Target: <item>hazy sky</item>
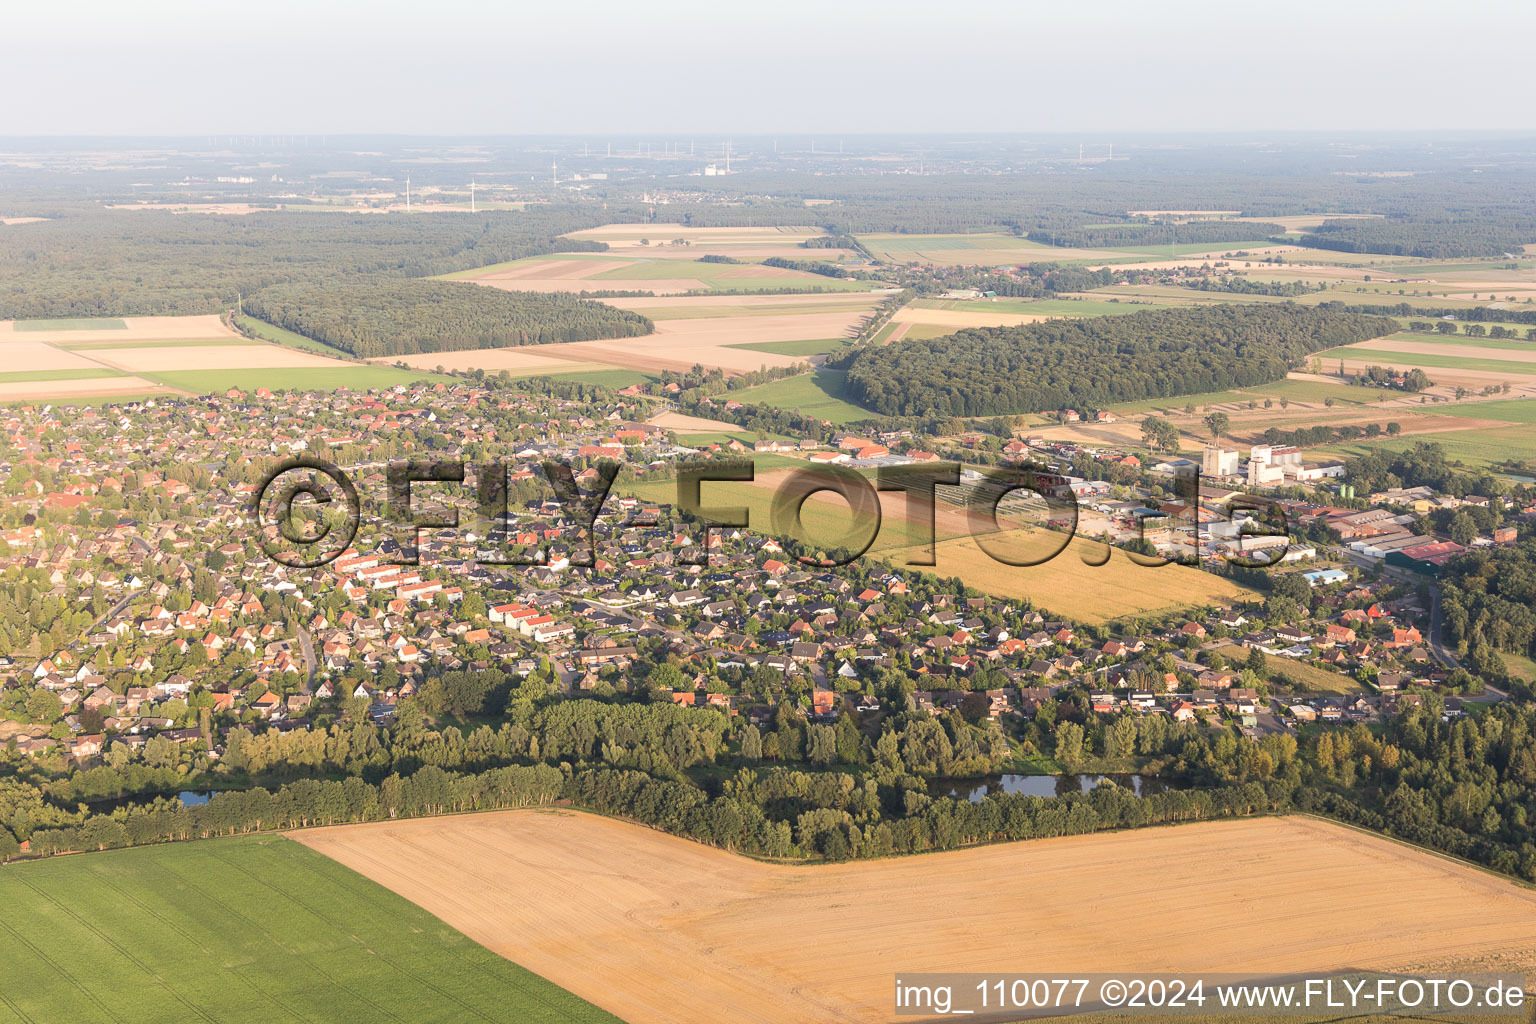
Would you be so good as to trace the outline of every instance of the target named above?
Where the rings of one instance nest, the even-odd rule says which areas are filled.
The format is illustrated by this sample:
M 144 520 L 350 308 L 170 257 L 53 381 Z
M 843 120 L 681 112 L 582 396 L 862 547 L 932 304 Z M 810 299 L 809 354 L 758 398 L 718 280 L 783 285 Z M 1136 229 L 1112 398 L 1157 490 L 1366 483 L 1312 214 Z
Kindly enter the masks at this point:
M 0 135 L 50 134 L 369 133 L 847 132 L 1152 130 L 1419 129 L 1529 130 L 1536 124 L 1527 77 L 1536 13 L 1532 0 L 1295 0 L 1192 2 L 1181 0 L 1020 0 L 940 3 L 850 0 L 652 0 L 648 2 L 491 0 L 294 2 L 290 0 L 3 0 L 0 4 Z

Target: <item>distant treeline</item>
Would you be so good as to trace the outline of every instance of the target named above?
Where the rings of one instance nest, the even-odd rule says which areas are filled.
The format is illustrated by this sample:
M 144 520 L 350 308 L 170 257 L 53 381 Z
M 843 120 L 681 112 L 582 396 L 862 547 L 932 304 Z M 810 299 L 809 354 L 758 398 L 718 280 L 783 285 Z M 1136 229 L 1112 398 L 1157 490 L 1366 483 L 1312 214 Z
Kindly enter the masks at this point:
M 1254 386 L 1278 380 L 1313 352 L 1391 333 L 1397 325 L 1386 318 L 1337 313 L 1283 303 L 1271 305 L 1230 305 L 1152 310 L 1124 316 L 1047 322 L 1008 328 L 968 329 L 947 337 L 902 342 L 861 352 L 849 367 L 847 383 L 850 399 L 888 416 L 981 416 L 1075 408 L 1100 408 L 1117 403 Z
M 1259 240 L 1285 234 L 1285 228 L 1278 223 L 1210 220 L 1176 224 L 1153 222 L 1136 222 L 1096 225 L 1071 229 L 1038 229 L 1029 231 L 1026 237 L 1031 241 L 1063 247 L 1094 248 L 1180 244 L 1218 244 Z
M 1226 275 L 1218 277 L 1186 278 L 1173 282 L 1179 286 L 1207 292 L 1218 292 L 1238 294 L 1294 297 L 1327 289 L 1328 285 L 1315 285 L 1302 281 L 1261 281 L 1234 275 Z
M 1536 325 L 1536 310 L 1521 310 L 1480 306 L 1464 308 L 1433 308 L 1400 303 L 1389 305 L 1348 305 L 1338 302 L 1319 303 L 1319 308 L 1375 315 L 1402 316 L 1420 319 L 1427 318 L 1437 320 L 1444 317 L 1451 317 L 1459 321 L 1515 323 Z
M 1536 217 L 1511 213 L 1504 216 L 1460 217 L 1454 219 L 1420 218 L 1370 218 L 1326 221 L 1313 232 L 1302 236 L 1301 245 L 1338 251 L 1441 259 L 1464 257 L 1492 257 L 1521 252 L 1524 245 L 1536 241 Z
M 645 316 L 565 294 L 510 292 L 436 280 L 357 278 L 332 282 L 283 284 L 266 290 L 247 300 L 244 308 L 254 316 L 364 358 L 468 349 L 510 347 L 651 334 L 655 326 Z
M 604 244 L 557 237 L 564 233 L 617 220 L 616 212 L 554 206 L 477 214 L 443 212 L 419 216 L 294 212 L 264 212 L 241 216 L 178 215 L 153 211 L 79 210 L 51 221 L 28 225 L 27 232 L 0 231 L 0 317 L 17 318 L 197 314 L 233 307 L 237 299 L 283 283 L 327 281 L 365 275 L 392 278 L 424 277 L 554 252 L 604 250 Z

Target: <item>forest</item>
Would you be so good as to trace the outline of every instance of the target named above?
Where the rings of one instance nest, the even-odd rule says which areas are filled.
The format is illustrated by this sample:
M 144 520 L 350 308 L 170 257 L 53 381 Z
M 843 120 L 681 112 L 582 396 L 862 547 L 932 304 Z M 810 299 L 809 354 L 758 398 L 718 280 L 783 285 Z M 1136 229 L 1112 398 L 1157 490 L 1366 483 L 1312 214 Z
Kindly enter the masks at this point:
M 1314 231 L 1302 236 L 1299 245 L 1338 251 L 1440 259 L 1467 257 L 1493 257 L 1522 252 L 1523 246 L 1536 241 L 1536 219 L 1527 214 L 1511 211 L 1503 215 L 1477 218 L 1388 217 L 1326 221 Z
M 1102 407 L 1118 403 L 1252 386 L 1282 379 L 1311 353 L 1392 333 L 1396 324 L 1384 318 L 1318 310 L 1289 303 L 1155 309 L 1124 316 L 1046 322 L 1007 328 L 968 329 L 946 337 L 907 341 L 861 351 L 848 367 L 847 385 L 851 399 L 882 414 L 904 416 L 979 416 Z
M 642 315 L 562 293 L 509 292 L 453 282 L 361 276 L 336 281 L 282 284 L 266 289 L 245 301 L 246 311 L 273 324 L 352 353 L 360 358 L 541 344 L 644 335 L 655 330 L 651 321 Z
M 1063 247 L 1096 248 L 1204 243 L 1218 244 L 1261 240 L 1285 234 L 1285 228 L 1278 223 L 1219 220 L 1203 220 L 1177 224 L 1142 219 L 1121 224 L 1104 224 L 1068 229 L 1038 229 L 1029 231 L 1026 237 L 1031 241 Z
M 1444 627 L 1447 640 L 1465 647 L 1474 664 L 1480 668 L 1489 650 L 1536 656 L 1536 569 L 1536 539 L 1529 537 L 1516 546 L 1472 550 L 1447 565 L 1441 574 Z M 1502 670 L 1493 674 L 1503 676 Z

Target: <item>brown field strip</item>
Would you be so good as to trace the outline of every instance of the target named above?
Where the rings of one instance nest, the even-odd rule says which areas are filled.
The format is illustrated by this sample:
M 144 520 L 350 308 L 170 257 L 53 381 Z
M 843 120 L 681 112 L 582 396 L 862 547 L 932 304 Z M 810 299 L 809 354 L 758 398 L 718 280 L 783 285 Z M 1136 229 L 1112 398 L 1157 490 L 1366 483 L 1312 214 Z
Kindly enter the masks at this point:
M 1297 817 L 1229 821 L 1003 844 L 945 853 L 834 865 L 786 866 L 760 863 L 631 824 L 574 812 L 516 811 L 323 828 L 292 833 L 293 838 L 386 886 L 489 948 L 633 1024 L 779 1024 L 786 1021 L 884 1022 L 891 1019 L 895 972 L 1168 971 L 1262 974 L 1347 968 L 1405 970 L 1476 965 L 1483 970 L 1526 968 L 1536 960 L 1536 893 L 1432 854 L 1322 821 Z

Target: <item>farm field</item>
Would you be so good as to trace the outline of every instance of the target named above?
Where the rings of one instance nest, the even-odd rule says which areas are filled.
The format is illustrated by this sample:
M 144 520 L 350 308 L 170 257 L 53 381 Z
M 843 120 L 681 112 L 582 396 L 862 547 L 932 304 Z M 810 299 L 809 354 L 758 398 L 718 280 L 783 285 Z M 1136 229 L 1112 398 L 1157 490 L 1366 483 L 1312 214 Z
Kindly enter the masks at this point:
M 688 259 L 604 253 L 564 253 L 533 257 L 445 275 L 445 279 L 468 281 L 505 290 L 583 292 L 607 291 L 644 292 L 657 296 L 712 291 L 727 293 L 802 289 L 809 293 L 864 292 L 876 287 L 872 282 L 854 281 L 752 263 L 701 263 L 692 251 Z M 817 259 L 816 251 L 797 249 L 795 259 Z
M 871 419 L 875 414 L 843 398 L 845 371 L 819 370 L 812 373 L 782 379 L 731 393 L 734 399 L 745 403 L 773 405 L 839 424 Z
M 694 259 L 707 254 L 726 256 L 746 262 L 757 262 L 772 257 L 833 262 L 853 254 L 844 249 L 804 248 L 803 241 L 825 234 L 820 228 L 808 226 L 728 227 L 688 227 L 680 224 L 653 223 L 649 224 L 617 224 L 572 232 L 562 237 L 607 243 L 611 251 L 625 255 L 667 259 Z
M 7 866 L 0 870 L 0 897 L 8 911 L 0 927 L 0 958 L 6 963 L 2 1019 L 37 1022 L 251 1022 L 291 1019 L 324 1024 L 382 1020 L 443 1023 L 465 1021 L 548 1024 L 615 1022 L 615 1018 L 470 940 L 414 904 L 298 843 L 268 835 L 110 851 Z
M 1102 315 L 1123 315 L 1138 312 L 1150 305 L 1109 301 L 1097 296 L 1083 299 L 999 300 L 975 299 L 920 299 L 913 302 L 910 308 L 943 310 L 958 312 L 1008 313 L 1056 317 L 1082 317 Z
M 1220 606 L 1254 598 L 1252 592 L 1219 576 L 1192 567 L 1173 564 L 1145 566 L 1134 563 L 1124 551 L 1113 550 L 1106 565 L 1088 565 L 1082 558 L 1102 558 L 1105 548 L 1099 543 L 1078 535 L 1061 553 L 1036 566 L 1013 566 L 997 561 L 968 536 L 938 541 L 934 553 L 936 564 L 922 571 L 961 579 L 965 584 L 1001 598 L 1027 598 L 1044 613 L 1096 625 L 1138 616 L 1159 615 L 1202 606 Z M 1038 530 L 1026 535 L 1010 530 L 989 543 L 1015 557 L 1027 552 L 1039 557 L 1059 548 L 1064 536 Z M 925 546 L 881 552 L 897 566 L 928 554 Z
M 814 339 L 753 343 L 730 346 L 742 349 L 803 358 L 818 355 L 825 355 L 846 347 L 851 343 L 848 338 L 831 338 L 829 339 Z
M 1425 435 L 1406 435 L 1395 438 L 1381 437 L 1376 439 L 1337 443 L 1310 450 L 1319 454 L 1335 457 L 1347 457 L 1365 454 L 1374 449 L 1396 452 L 1407 450 L 1422 441 L 1434 442 L 1443 449 L 1447 458 L 1475 468 L 1487 468 L 1511 461 L 1536 459 L 1536 432 L 1528 426 L 1513 426 L 1438 432 Z
M 1036 262 L 1077 263 L 1095 266 L 1137 262 L 1147 254 L 1134 250 L 1107 248 L 1096 249 L 1053 246 L 1016 236 L 993 233 L 976 233 L 957 235 L 883 234 L 859 235 L 858 240 L 876 259 L 896 263 L 917 263 L 954 266 L 971 265 L 1012 265 Z M 1213 248 L 1202 244 L 1194 250 L 1203 253 Z M 1227 252 L 1229 247 L 1219 247 L 1216 252 Z
M 1454 405 L 1437 409 L 1435 414 L 1440 415 L 1499 420 L 1512 423 L 1531 424 L 1536 425 L 1536 399 L 1510 399 Z
M 876 303 L 874 297 L 807 295 L 747 297 L 694 296 L 653 299 L 614 299 L 611 304 L 650 315 L 658 303 L 674 315 L 655 320 L 654 334 L 630 338 L 382 357 L 376 363 L 404 362 L 418 368 L 506 370 L 516 377 L 553 370 L 552 362 L 564 364 L 563 371 L 627 368 L 653 374 L 663 371 L 687 371 L 697 364 L 735 374 L 803 363 L 842 347 L 856 334 Z
M 491 375 L 505 372 L 514 377 L 563 372 L 615 368 L 611 365 L 596 360 L 560 356 L 549 352 L 554 346 L 519 346 L 485 349 L 466 349 L 442 352 L 418 353 L 380 357 L 370 360 L 374 365 L 392 366 L 401 363 L 414 369 L 433 370 L 440 367 L 448 371 L 466 371 L 481 368 Z
M 1536 352 L 1528 359 L 1517 358 L 1522 353 L 1506 353 L 1503 358 L 1491 358 L 1474 354 L 1477 350 L 1450 353 L 1436 352 L 1433 344 L 1415 345 L 1407 342 L 1378 340 L 1327 350 L 1316 354 L 1327 366 L 1332 360 L 1367 363 L 1378 358 L 1381 365 L 1443 369 L 1524 375 L 1536 374 Z
M 62 319 L 40 319 L 15 322 L 14 329 L 19 332 L 92 331 L 117 330 L 127 330 L 127 325 L 122 319 L 112 318 L 64 318 Z
M 260 387 L 276 390 L 336 390 L 344 388 L 355 391 L 406 385 L 417 381 L 450 382 L 454 379 L 426 372 L 401 370 L 389 367 L 326 361 L 324 365 L 251 369 L 218 368 L 193 370 L 167 370 L 146 374 L 146 378 L 192 394 L 206 394 L 236 388 L 246 391 Z
M 311 341 L 301 347 L 273 334 L 279 329 L 262 324 L 271 343 L 250 340 L 227 328 L 217 315 L 169 317 L 133 317 L 107 321 L 92 320 L 0 322 L 0 355 L 5 359 L 10 375 L 0 375 L 0 400 L 106 398 L 116 393 L 129 399 L 178 392 L 198 394 L 230 388 L 281 388 L 386 387 L 409 382 L 422 374 L 343 361 L 320 354 L 328 350 Z M 27 323 L 52 325 L 46 330 L 26 327 Z M 104 328 L 95 325 L 103 322 L 121 325 Z
M 1160 970 L 1265 973 L 1350 967 L 1379 970 L 1482 964 L 1484 970 L 1525 968 L 1536 945 L 1536 893 L 1461 864 L 1332 823 L 1299 817 L 1228 821 L 1030 841 L 870 862 L 807 866 L 768 865 L 624 822 L 573 812 L 516 811 L 305 830 L 293 838 L 392 889 L 478 942 L 633 1024 L 807 1021 L 883 1022 L 890 1019 L 892 971 L 1020 971 L 1049 962 L 1051 970 Z M 1081 881 L 1084 863 L 1121 876 L 1155 864 L 1221 864 L 1220 872 L 1174 871 L 1147 885 L 1098 887 L 1086 914 Z M 1352 879 L 1348 914 L 1319 876 Z M 1156 942 L 1127 941 L 1127 935 L 1156 935 Z M 998 878 L 1029 879 L 1029 884 L 1001 885 Z

